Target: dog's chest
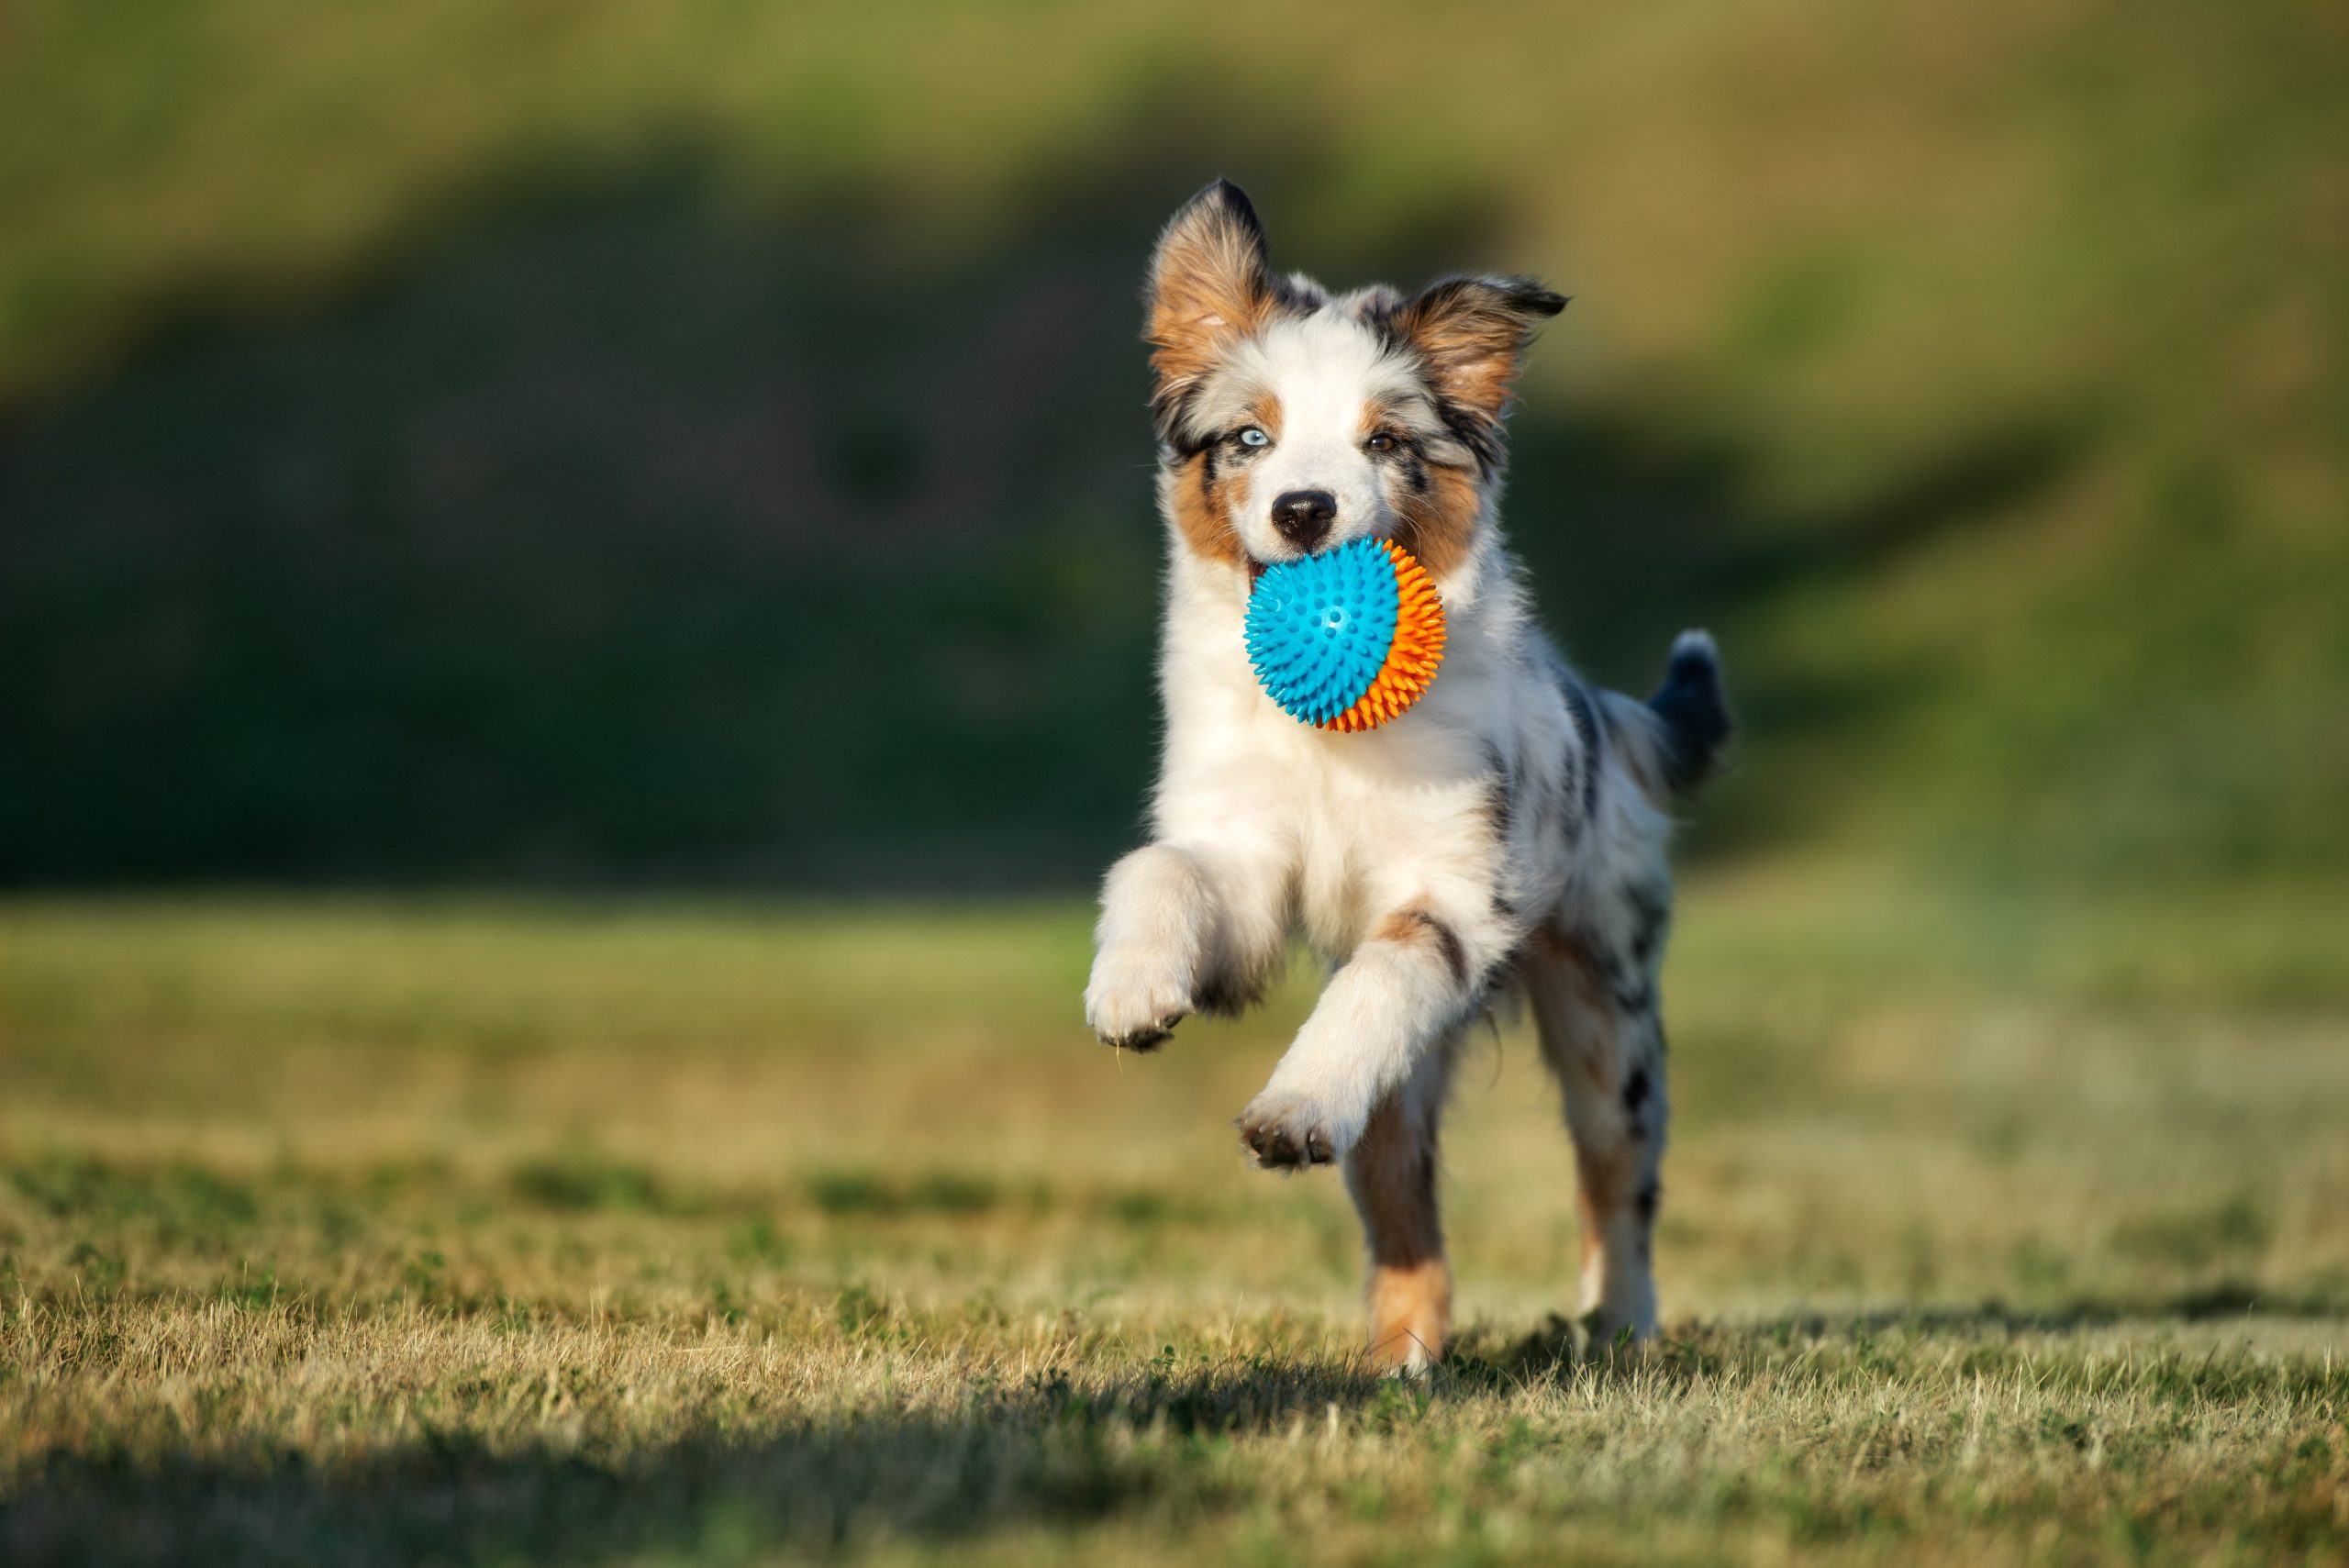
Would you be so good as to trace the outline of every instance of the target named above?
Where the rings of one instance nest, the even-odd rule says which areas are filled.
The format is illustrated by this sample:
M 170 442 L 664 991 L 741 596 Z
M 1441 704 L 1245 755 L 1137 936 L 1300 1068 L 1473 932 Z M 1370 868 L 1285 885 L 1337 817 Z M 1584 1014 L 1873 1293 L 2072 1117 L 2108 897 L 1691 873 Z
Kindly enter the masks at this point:
M 1454 701 L 1439 702 L 1432 692 L 1427 705 L 1379 729 L 1356 735 L 1323 732 L 1298 725 L 1257 695 L 1225 711 L 1227 762 L 1252 777 L 1247 814 L 1263 832 L 1250 836 L 1285 856 L 1296 917 L 1313 945 L 1330 955 L 1348 952 L 1382 917 L 1433 891 L 1486 876 L 1493 853 L 1490 751 Z M 1464 678 L 1446 698 L 1469 695 Z
M 1487 904 L 1497 852 L 1495 789 L 1499 758 L 1514 751 L 1511 715 L 1526 706 L 1511 700 L 1505 676 L 1520 666 L 1472 623 L 1458 626 L 1442 673 L 1419 706 L 1383 728 L 1354 735 L 1316 730 L 1286 716 L 1264 695 L 1246 662 L 1236 618 L 1222 607 L 1193 604 L 1178 608 L 1163 684 L 1170 729 L 1156 806 L 1163 836 L 1217 843 L 1245 856 L 1259 874 L 1286 886 L 1293 915 L 1315 947 L 1332 956 L 1347 953 L 1382 917 L 1433 894 Z

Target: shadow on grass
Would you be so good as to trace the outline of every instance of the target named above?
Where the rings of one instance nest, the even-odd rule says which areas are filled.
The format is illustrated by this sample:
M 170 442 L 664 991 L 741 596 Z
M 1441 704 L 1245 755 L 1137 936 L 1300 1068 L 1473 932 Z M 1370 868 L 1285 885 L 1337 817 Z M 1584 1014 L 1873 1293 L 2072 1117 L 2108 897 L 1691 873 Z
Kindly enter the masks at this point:
M 1673 1331 L 1646 1350 L 1594 1341 L 1579 1322 L 1554 1313 L 1543 1325 L 1522 1336 L 1471 1335 L 1455 1347 L 1447 1374 L 1473 1387 L 1534 1383 L 1592 1375 L 1678 1382 L 1720 1372 L 1727 1347 L 1741 1354 L 1758 1348 L 1838 1344 L 1865 1355 L 1872 1342 L 1893 1335 L 1916 1340 L 1957 1340 L 1987 1346 L 2023 1338 L 2060 1338 L 2117 1326 L 2207 1324 L 2236 1319 L 2303 1320 L 2349 1319 L 2349 1292 L 2314 1288 L 2280 1293 L 2236 1282 L 2223 1282 L 2168 1295 L 2080 1297 L 2046 1307 L 2020 1308 L 1994 1299 L 1969 1306 L 1920 1306 L 1787 1315 L 1751 1323 L 1700 1324 Z
M 2044 1308 L 2015 1308 L 1995 1299 L 1970 1307 L 1887 1308 L 1840 1314 L 1798 1315 L 1772 1322 L 1770 1330 L 1807 1337 L 1844 1336 L 1902 1330 L 1920 1335 L 2062 1335 L 2127 1323 L 2204 1323 L 2241 1318 L 2321 1319 L 2349 1317 L 2349 1293 L 2316 1288 L 2277 1293 L 2240 1282 L 2221 1282 L 2172 1294 L 2134 1296 L 2082 1297 Z
M 1341 1365 L 1295 1365 L 1270 1359 L 1186 1375 L 1162 1366 L 1104 1388 L 1044 1377 L 1015 1390 L 975 1389 L 945 1412 L 858 1412 L 769 1429 L 746 1439 L 696 1430 L 635 1451 L 493 1447 L 473 1437 L 434 1434 L 344 1462 L 324 1463 L 262 1441 L 219 1458 L 135 1462 L 88 1455 L 52 1458 L 0 1497 L 0 1559 L 18 1568 L 64 1562 L 391 1564 L 421 1562 L 573 1562 L 649 1553 L 731 1561 L 765 1551 L 821 1557 L 878 1538 L 953 1540 L 1032 1521 L 1068 1527 L 1145 1508 L 1174 1521 L 1230 1503 L 1230 1483 L 1213 1460 L 1228 1439 L 1316 1427 L 1333 1411 L 1413 1406 L 1411 1392 Z
M 2231 1287 L 2143 1300 L 2087 1299 L 2040 1312 L 1999 1306 L 1795 1315 L 1748 1325 L 1697 1325 L 1640 1352 L 1593 1351 L 1562 1318 L 1520 1339 L 1469 1336 L 1442 1371 L 1417 1382 L 1376 1378 L 1354 1364 L 1264 1352 L 1241 1362 L 1184 1370 L 1171 1353 L 1126 1375 L 1079 1384 L 1056 1373 L 1007 1388 L 978 1378 L 940 1408 L 863 1409 L 768 1422 L 751 1409 L 725 1431 L 707 1422 L 652 1438 L 496 1444 L 472 1433 L 433 1429 L 348 1459 L 325 1460 L 263 1438 L 205 1457 L 63 1453 L 29 1465 L 0 1496 L 0 1560 L 16 1566 L 72 1562 L 390 1564 L 420 1562 L 578 1562 L 640 1555 L 733 1562 L 765 1553 L 820 1558 L 888 1540 L 950 1543 L 1029 1524 L 1067 1528 L 1135 1515 L 1169 1532 L 1245 1504 L 1249 1473 L 1228 1462 L 1234 1440 L 1303 1437 L 1341 1422 L 1347 1432 L 1402 1431 L 1447 1406 L 1596 1380 L 1639 1398 L 1738 1378 L 1874 1386 L 1891 1377 L 1940 1385 L 1953 1378 L 2023 1370 L 2045 1392 L 2111 1390 L 2110 1362 L 2066 1363 L 2011 1340 L 2133 1322 L 2202 1322 L 2242 1315 L 2349 1316 L 2349 1301 L 2317 1296 L 2284 1300 Z M 2154 1349 L 2130 1370 L 2135 1385 L 2191 1404 L 2333 1392 L 2332 1370 Z M 1947 1337 L 1965 1347 L 1954 1361 L 1915 1343 Z

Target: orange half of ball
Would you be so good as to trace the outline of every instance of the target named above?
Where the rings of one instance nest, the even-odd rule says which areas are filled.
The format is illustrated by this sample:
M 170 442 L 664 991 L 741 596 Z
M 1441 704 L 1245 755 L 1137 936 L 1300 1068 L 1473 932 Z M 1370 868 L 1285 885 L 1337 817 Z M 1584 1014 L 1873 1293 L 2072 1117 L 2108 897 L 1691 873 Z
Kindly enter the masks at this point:
M 1320 724 L 1321 728 L 1357 733 L 1384 725 L 1412 706 L 1432 684 L 1442 657 L 1446 638 L 1444 611 L 1433 582 L 1415 557 L 1396 541 L 1378 540 L 1394 566 L 1398 592 L 1397 624 L 1385 662 L 1363 694 L 1351 707 Z

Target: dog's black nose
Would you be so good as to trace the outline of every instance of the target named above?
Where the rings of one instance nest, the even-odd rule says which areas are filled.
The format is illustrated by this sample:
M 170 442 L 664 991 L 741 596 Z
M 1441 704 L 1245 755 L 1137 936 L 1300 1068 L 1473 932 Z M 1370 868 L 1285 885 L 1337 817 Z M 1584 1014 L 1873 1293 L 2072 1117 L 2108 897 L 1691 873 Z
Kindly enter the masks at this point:
M 1275 500 L 1271 511 L 1275 530 L 1297 547 L 1310 553 L 1329 534 L 1337 510 L 1335 498 L 1326 492 L 1315 490 L 1286 492 Z

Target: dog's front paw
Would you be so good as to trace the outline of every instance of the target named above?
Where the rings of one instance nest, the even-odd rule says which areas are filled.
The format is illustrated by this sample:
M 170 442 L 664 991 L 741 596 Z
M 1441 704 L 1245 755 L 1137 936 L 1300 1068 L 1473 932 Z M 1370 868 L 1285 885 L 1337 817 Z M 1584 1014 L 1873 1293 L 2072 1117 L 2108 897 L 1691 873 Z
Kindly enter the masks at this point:
M 1261 1170 L 1289 1170 L 1332 1163 L 1342 1153 L 1347 1142 L 1334 1120 L 1319 1104 L 1304 1095 L 1268 1089 L 1254 1098 L 1237 1120 L 1241 1140 Z
M 1159 959 L 1143 948 L 1125 947 L 1103 950 L 1097 956 L 1085 998 L 1086 1021 L 1102 1042 L 1120 1050 L 1150 1051 L 1165 1041 L 1177 1023 L 1193 1010 L 1191 976 L 1178 966 Z

